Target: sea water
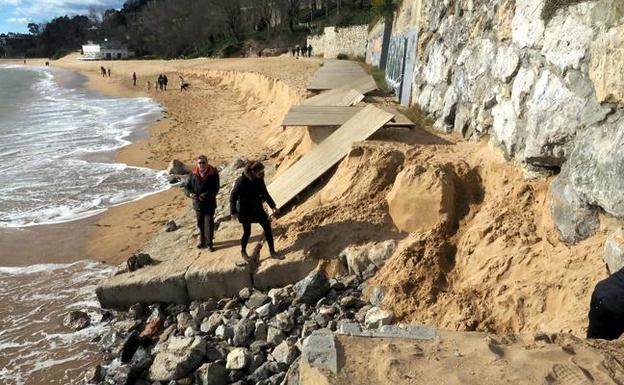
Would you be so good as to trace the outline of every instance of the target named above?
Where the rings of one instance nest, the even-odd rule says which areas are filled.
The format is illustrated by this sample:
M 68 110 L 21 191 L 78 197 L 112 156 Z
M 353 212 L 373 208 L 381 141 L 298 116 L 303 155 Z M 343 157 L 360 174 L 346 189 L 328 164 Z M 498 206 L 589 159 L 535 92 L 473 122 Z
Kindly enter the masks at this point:
M 85 78 L 72 72 L 45 68 L 14 66 L 0 66 L 0 227 L 19 227 L 64 222 L 96 214 L 110 207 L 169 188 L 163 172 L 146 168 L 132 167 L 114 162 L 115 151 L 144 134 L 145 127 L 161 117 L 161 107 L 149 98 L 109 98 L 89 91 L 84 86 Z M 86 261 L 69 264 L 47 264 L 19 267 L 2 267 L 2 248 L 0 244 L 0 385 L 80 384 L 84 371 L 99 361 L 99 347 L 93 342 L 104 329 L 95 292 L 96 283 L 112 273 L 112 267 L 103 264 Z M 62 325 L 63 318 L 72 310 L 88 311 L 93 323 L 85 329 L 75 332 Z
M 65 71 L 34 67 L 0 66 L 0 226 L 15 227 L 64 222 L 96 214 L 111 206 L 130 201 L 167 188 L 168 184 L 163 172 L 113 162 L 114 151 L 128 144 L 130 139 L 161 116 L 161 107 L 149 98 L 118 98 L 106 97 L 87 91 L 81 84 L 85 81 L 78 75 Z
M 99 305 L 95 295 L 95 289 L 98 282 L 112 273 L 113 268 L 102 264 L 84 261 L 71 264 L 46 264 L 21 267 L 0 267 L 0 384 L 15 385 L 79 384 L 84 376 L 84 372 L 99 360 L 99 347 L 92 341 L 103 333 L 107 323 L 101 321 Z M 91 325 L 83 330 L 75 332 L 63 325 L 63 318 L 72 310 L 86 311 L 91 317 Z

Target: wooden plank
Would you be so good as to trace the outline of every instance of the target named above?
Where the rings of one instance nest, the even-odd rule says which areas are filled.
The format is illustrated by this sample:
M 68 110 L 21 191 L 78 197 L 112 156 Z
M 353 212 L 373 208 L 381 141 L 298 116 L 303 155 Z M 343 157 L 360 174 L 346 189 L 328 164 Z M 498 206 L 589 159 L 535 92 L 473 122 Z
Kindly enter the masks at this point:
M 355 83 L 367 81 L 369 78 L 372 79 L 371 75 L 365 74 L 333 74 L 326 76 L 322 76 L 314 79 L 308 84 L 307 89 L 312 91 L 316 91 L 329 90 L 336 89 L 351 83 Z
M 268 189 L 278 208 L 283 206 L 289 202 L 349 153 L 352 143 L 365 140 L 392 119 L 393 115 L 372 105 L 368 105 L 359 112 L 317 146 L 275 179 L 268 187 Z
M 349 94 L 353 95 L 352 89 L 364 95 L 377 89 L 377 85 L 372 77 L 368 77 L 366 78 L 358 79 L 354 81 L 335 89 L 325 92 L 319 94 L 305 100 L 302 104 L 305 105 L 330 106 L 342 106 L 354 104 L 353 102 L 353 98 L 348 98 Z M 350 104 L 345 103 L 350 102 Z
M 306 126 L 310 127 L 323 126 L 340 126 L 345 123 L 356 114 L 362 110 L 365 106 L 342 107 L 344 106 L 312 106 L 299 105 L 292 106 L 282 122 L 281 126 Z M 402 114 L 392 107 L 380 107 L 384 110 L 393 114 L 394 118 L 385 125 L 387 126 L 414 126 L 415 124 Z
M 328 61 L 318 70 L 306 89 L 315 91 L 324 90 L 329 90 L 341 87 L 351 82 L 356 81 L 360 78 L 367 77 L 369 76 L 359 64 L 351 61 Z

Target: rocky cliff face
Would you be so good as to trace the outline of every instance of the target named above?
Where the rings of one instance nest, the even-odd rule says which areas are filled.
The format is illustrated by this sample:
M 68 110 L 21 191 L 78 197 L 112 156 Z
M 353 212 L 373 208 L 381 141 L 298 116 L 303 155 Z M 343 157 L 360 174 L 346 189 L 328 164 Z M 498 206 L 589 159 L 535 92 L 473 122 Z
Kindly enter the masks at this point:
M 501 147 L 507 157 L 531 168 L 566 171 L 553 195 L 560 191 L 576 195 L 579 199 L 559 199 L 557 203 L 575 202 L 575 206 L 562 209 L 589 212 L 598 207 L 615 216 L 624 217 L 624 199 L 620 198 L 624 187 L 624 151 L 620 151 L 624 141 L 624 5 L 621 0 L 577 1 L 557 2 L 550 0 L 404 0 L 395 24 L 395 30 L 415 29 L 418 34 L 418 51 L 412 86 L 412 104 L 416 104 L 435 117 L 437 129 L 459 132 L 466 137 L 490 136 L 492 141 Z M 582 221 L 585 216 L 554 216 L 560 227 L 589 227 L 569 220 Z M 574 237 L 573 242 L 584 237 Z

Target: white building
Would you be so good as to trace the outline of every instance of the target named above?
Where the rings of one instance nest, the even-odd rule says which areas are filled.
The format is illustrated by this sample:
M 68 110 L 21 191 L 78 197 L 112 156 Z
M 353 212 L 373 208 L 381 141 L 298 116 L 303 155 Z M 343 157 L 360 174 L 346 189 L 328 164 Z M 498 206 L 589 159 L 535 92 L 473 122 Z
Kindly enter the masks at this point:
M 89 42 L 82 46 L 82 60 L 111 60 L 126 59 L 133 55 L 133 52 L 128 51 L 127 47 L 126 47 L 121 44 L 117 44 L 109 42 L 105 42 L 97 44 L 92 42 Z

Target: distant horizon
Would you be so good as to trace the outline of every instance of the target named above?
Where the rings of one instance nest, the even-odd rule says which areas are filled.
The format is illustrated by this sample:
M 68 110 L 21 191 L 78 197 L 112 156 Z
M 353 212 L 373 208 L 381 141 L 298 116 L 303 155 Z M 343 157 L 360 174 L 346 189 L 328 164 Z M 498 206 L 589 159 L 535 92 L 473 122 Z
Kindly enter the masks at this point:
M 28 23 L 45 23 L 57 17 L 81 15 L 87 15 L 91 9 L 98 11 L 114 8 L 115 9 L 121 8 L 126 0 L 56 0 L 52 1 L 24 0 L 0 0 L 0 34 L 15 33 L 29 33 L 28 28 Z

